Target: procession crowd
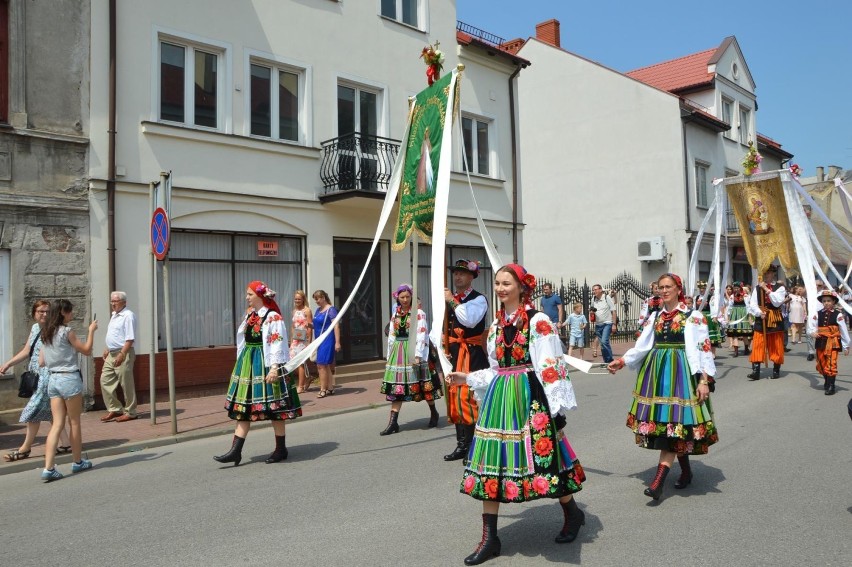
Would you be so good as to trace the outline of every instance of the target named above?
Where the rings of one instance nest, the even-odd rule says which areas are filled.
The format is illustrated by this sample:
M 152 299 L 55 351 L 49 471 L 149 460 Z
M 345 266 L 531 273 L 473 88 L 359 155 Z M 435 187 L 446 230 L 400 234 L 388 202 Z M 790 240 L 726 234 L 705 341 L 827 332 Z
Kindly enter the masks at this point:
M 760 380 L 762 367 L 772 365 L 771 378 L 779 378 L 788 342 L 808 341 L 809 360 L 816 360 L 816 371 L 825 378 L 825 395 L 835 394 L 838 354 L 849 354 L 849 331 L 835 291 L 823 287 L 817 296 L 823 308 L 809 320 L 802 287 L 788 293 L 772 267 L 752 289 L 736 281 L 720 295 L 700 281 L 695 296 L 688 296 L 680 277 L 670 272 L 659 277 L 642 309 L 635 346 L 615 360 L 608 339 L 618 319 L 613 299 L 596 284 L 588 321 L 580 304 L 572 305 L 567 319 L 561 302 L 546 284 L 540 310 L 532 303 L 537 284 L 535 276 L 516 263 L 503 266 L 494 273 L 495 319 L 488 322 L 489 301 L 471 285 L 480 274 L 480 262 L 462 259 L 451 266 L 453 289 L 444 289 L 448 315 L 440 346 L 430 341 L 425 312 L 417 305 L 411 285 L 398 285 L 388 331 L 385 372 L 377 393 L 390 403 L 388 423 L 379 436 L 401 432 L 400 414 L 405 403 L 425 401 L 429 410 L 429 428 L 439 425 L 435 401 L 448 396 L 448 420 L 456 427 L 455 445 L 443 460 L 464 462 L 458 490 L 482 502 L 482 537 L 464 564 L 476 565 L 502 553 L 497 528 L 500 505 L 548 498 L 557 500 L 564 519 L 554 539 L 557 544 L 574 542 L 586 520 L 575 499 L 587 476 L 565 432 L 567 412 L 577 406 L 559 329 L 566 328 L 568 355 L 583 354 L 585 329 L 594 324 L 593 358 L 599 348 L 609 373 L 628 367 L 637 375 L 625 422 L 638 446 L 658 452 L 657 470 L 643 493 L 657 502 L 664 495 L 666 478 L 677 459 L 680 473 L 673 488 L 685 489 L 695 480 L 688 457 L 705 454 L 719 439 L 711 402 L 716 373 L 715 352 L 727 337 L 734 356 L 749 355 L 753 367 L 749 379 Z M 246 314 L 237 331 L 237 356 L 223 406 L 236 425 L 231 446 L 214 460 L 239 466 L 252 422 L 271 420 L 275 444 L 266 464 L 287 460 L 286 423 L 302 415 L 300 396 L 311 389 L 311 378 L 303 366 L 287 374 L 285 364 L 317 340 L 315 359 L 320 377 L 318 399 L 334 394 L 334 359 L 341 347 L 338 327 L 322 338 L 340 315 L 323 289 L 312 294 L 317 310 L 311 311 L 304 291 L 295 291 L 292 311 L 284 314 L 266 282 L 252 281 L 246 286 Z M 73 474 L 93 468 L 82 456 L 81 412 L 83 387 L 76 354 L 91 355 L 97 321 L 92 321 L 86 341 L 81 341 L 70 327 L 74 308 L 67 300 L 37 301 L 32 308 L 34 323 L 27 344 L 0 368 L 0 374 L 23 361 L 39 378 L 20 420 L 28 426 L 23 446 L 5 455 L 7 462 L 28 458 L 41 421 L 52 421 L 41 478 L 47 483 L 63 477 L 54 464 L 56 454 L 71 451 Z M 113 291 L 101 382 L 107 412 L 101 420 L 122 422 L 137 419 L 133 366 L 136 321 L 123 292 Z M 443 373 L 439 348 L 448 357 L 453 371 Z

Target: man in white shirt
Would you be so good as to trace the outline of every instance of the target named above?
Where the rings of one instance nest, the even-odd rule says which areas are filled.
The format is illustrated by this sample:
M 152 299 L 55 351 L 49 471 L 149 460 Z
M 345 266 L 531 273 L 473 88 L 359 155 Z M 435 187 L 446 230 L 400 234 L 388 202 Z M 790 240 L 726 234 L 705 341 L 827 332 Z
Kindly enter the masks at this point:
M 106 335 L 106 347 L 103 354 L 104 363 L 101 374 L 101 391 L 108 413 L 101 418 L 101 422 L 126 422 L 137 418 L 136 409 L 137 405 L 133 369 L 135 358 L 134 344 L 137 332 L 136 315 L 126 307 L 126 294 L 121 291 L 113 291 L 110 296 L 110 304 L 112 312 Z M 124 405 L 123 407 L 117 393 L 119 386 L 123 393 Z
M 599 341 L 601 352 L 604 362 L 608 363 L 613 361 L 613 357 L 610 342 L 610 337 L 613 327 L 617 322 L 617 317 L 615 305 L 609 295 L 604 293 L 602 286 L 599 284 L 593 284 L 592 291 L 594 296 L 591 300 L 590 308 L 595 312 L 595 333 Z

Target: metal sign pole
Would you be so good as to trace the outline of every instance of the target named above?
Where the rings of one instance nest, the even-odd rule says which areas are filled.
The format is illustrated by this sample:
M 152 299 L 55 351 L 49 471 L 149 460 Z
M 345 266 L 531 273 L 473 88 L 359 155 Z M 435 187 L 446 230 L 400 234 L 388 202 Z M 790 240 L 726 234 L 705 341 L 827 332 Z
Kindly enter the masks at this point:
M 151 276 L 151 291 L 150 295 L 151 303 L 151 335 L 149 355 L 149 391 L 150 417 L 151 425 L 156 425 L 156 350 L 157 328 L 157 307 L 156 303 L 157 289 L 157 260 L 152 247 L 151 254 L 152 260 L 151 267 L 152 271 Z M 156 193 L 159 182 L 150 182 L 149 187 L 150 213 L 152 218 L 156 207 Z
M 168 384 L 169 390 L 170 412 L 172 424 L 172 434 L 176 435 L 178 431 L 177 427 L 174 364 L 172 334 L 171 293 L 169 279 L 169 259 L 167 255 L 163 262 L 164 310 L 167 352 Z M 171 196 L 171 172 L 162 172 L 161 177 L 165 191 L 165 198 L 166 210 L 169 216 L 171 216 L 170 208 Z

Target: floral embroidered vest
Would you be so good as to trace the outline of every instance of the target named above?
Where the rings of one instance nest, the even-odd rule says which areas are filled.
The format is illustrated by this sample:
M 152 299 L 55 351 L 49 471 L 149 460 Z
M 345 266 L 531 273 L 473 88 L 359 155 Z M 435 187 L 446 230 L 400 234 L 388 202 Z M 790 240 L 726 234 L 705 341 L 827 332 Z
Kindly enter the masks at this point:
M 252 311 L 247 317 L 245 332 L 244 332 L 246 344 L 255 346 L 262 345 L 262 326 L 270 311 L 269 311 L 262 317 L 258 315 L 256 311 Z
M 654 331 L 655 345 L 685 345 L 685 326 L 688 314 L 678 310 L 672 312 L 659 312 L 655 321 L 655 327 Z

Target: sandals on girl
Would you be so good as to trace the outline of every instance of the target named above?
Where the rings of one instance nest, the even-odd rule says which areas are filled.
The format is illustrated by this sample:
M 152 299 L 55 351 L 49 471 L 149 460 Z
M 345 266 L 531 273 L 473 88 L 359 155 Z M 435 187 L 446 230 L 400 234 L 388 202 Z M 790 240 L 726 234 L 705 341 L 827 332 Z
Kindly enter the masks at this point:
M 59 446 L 56 451 L 57 455 L 62 454 L 66 454 L 71 452 L 72 448 L 71 446 Z
M 31 452 L 30 450 L 26 451 L 15 450 L 4 455 L 4 460 L 7 462 L 13 462 L 25 459 L 29 457 Z
M 321 389 L 317 396 L 317 398 L 323 398 L 330 394 L 329 393 L 327 390 L 323 390 Z

